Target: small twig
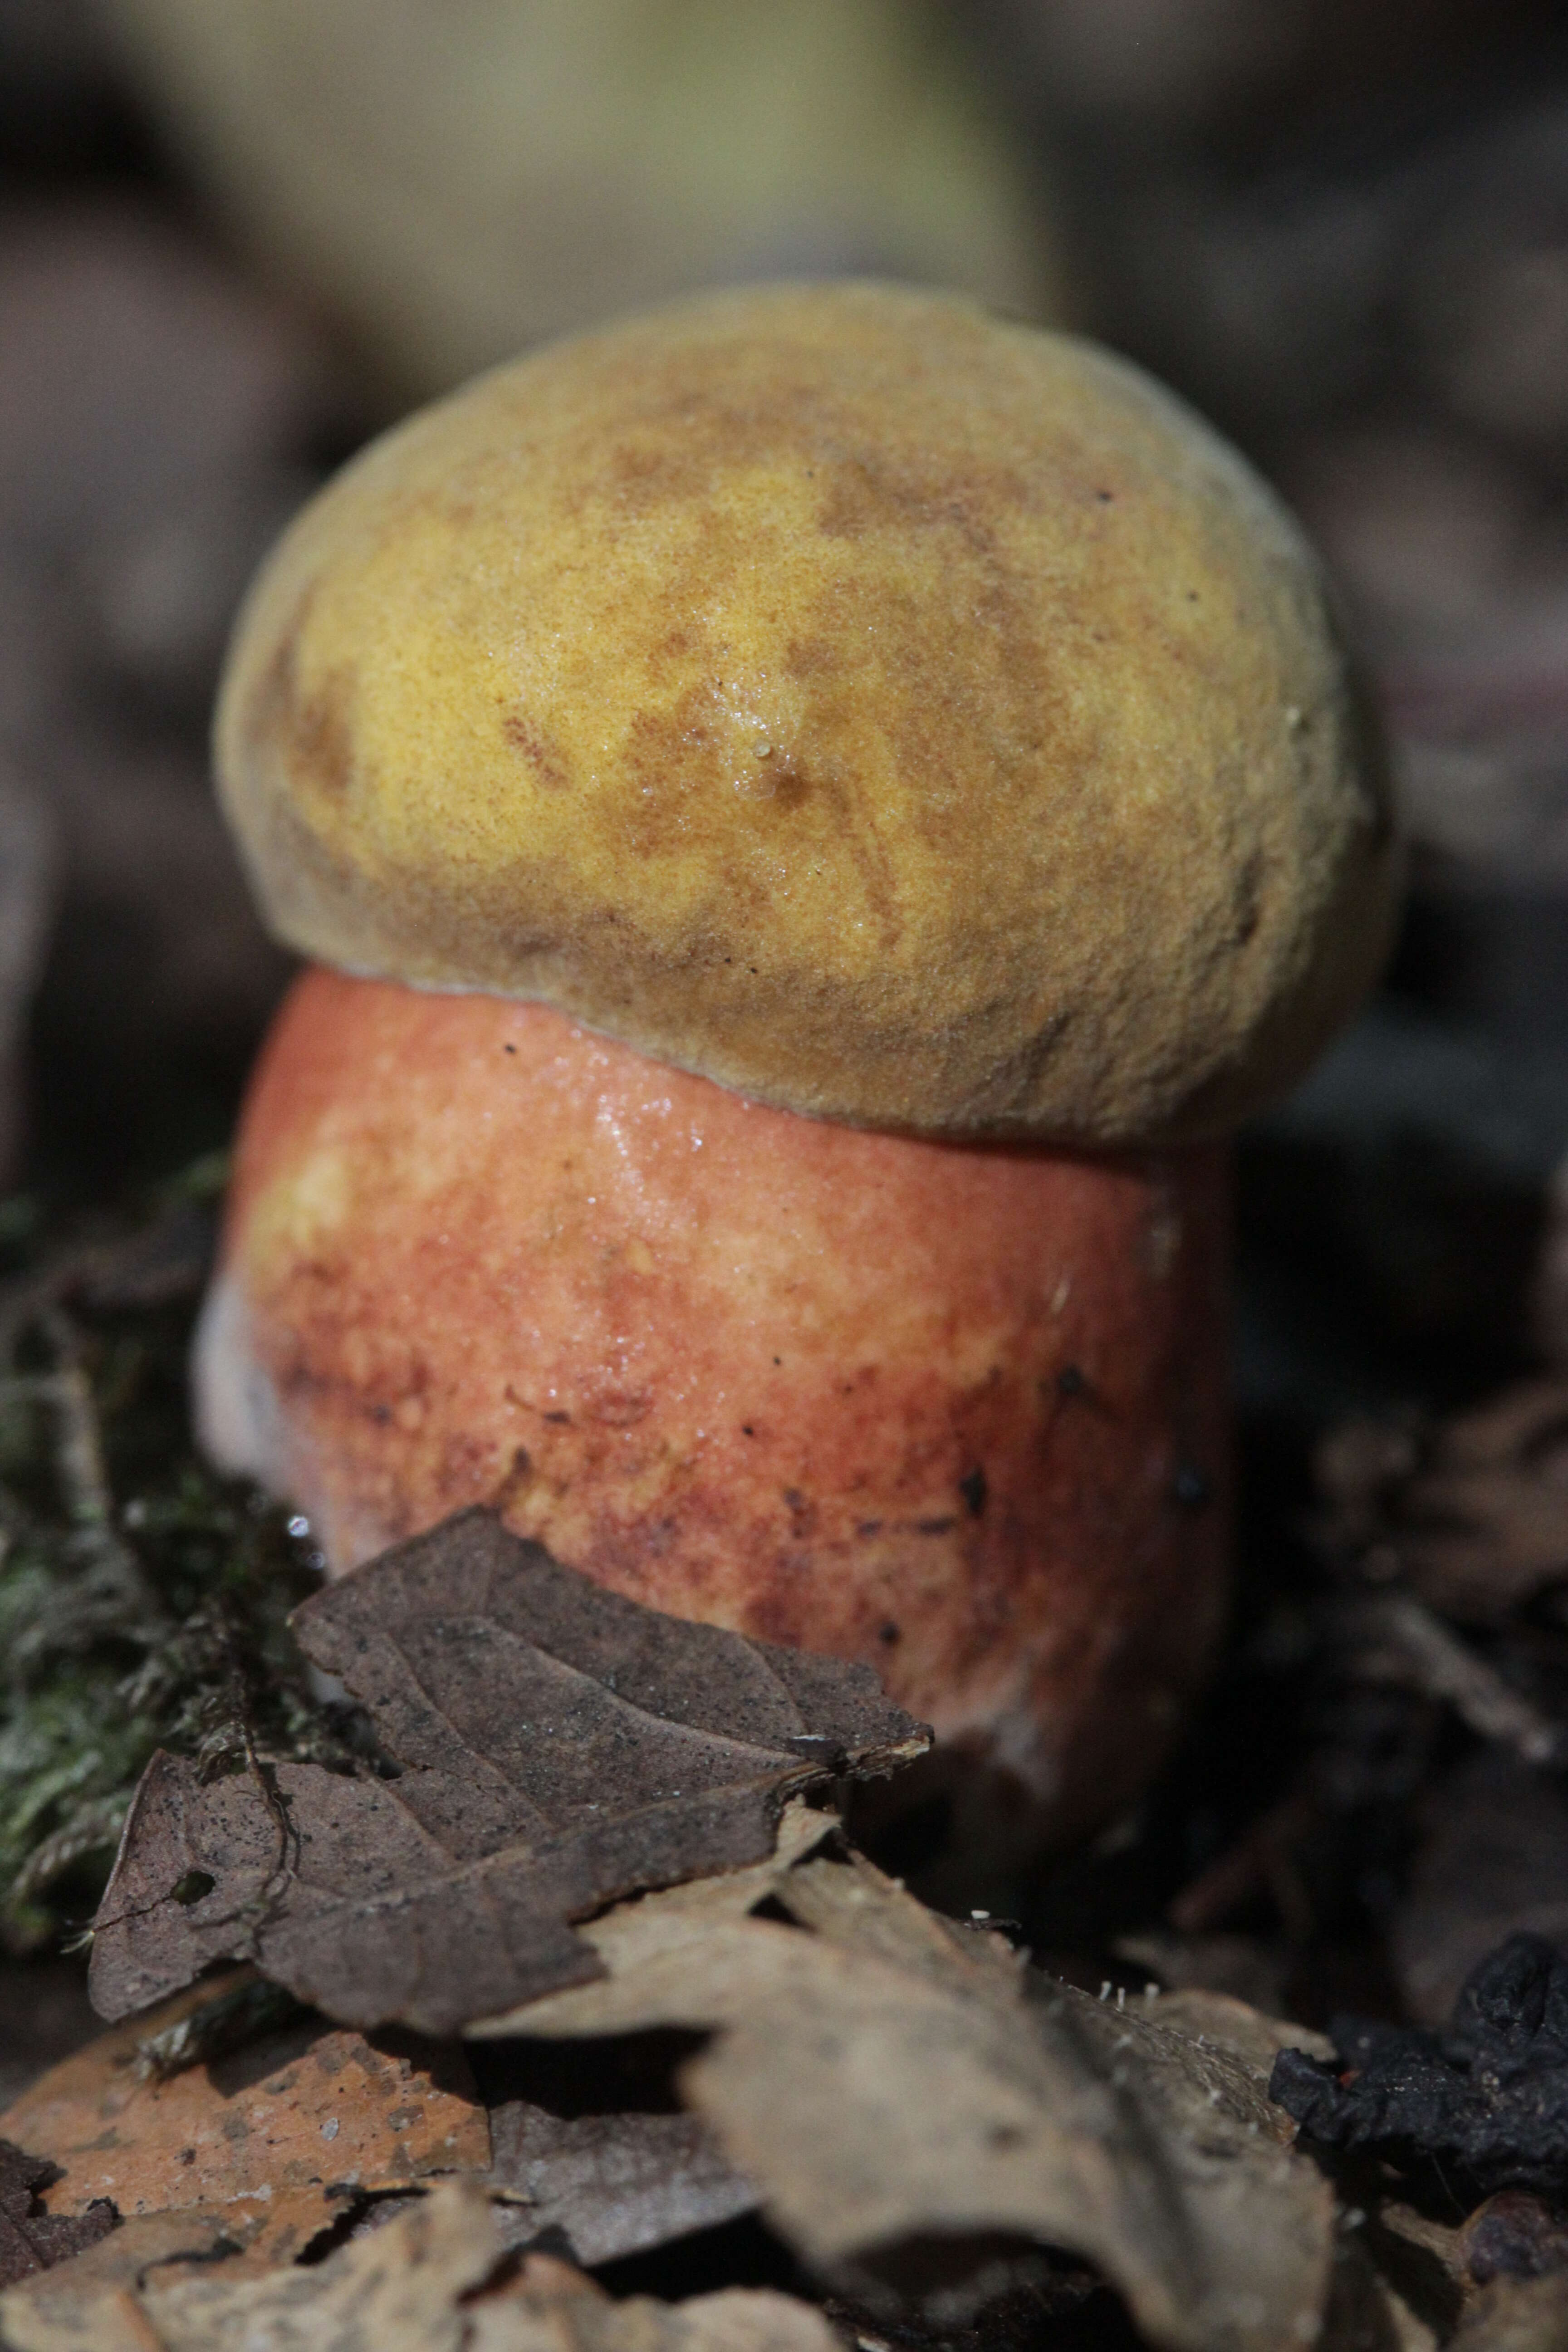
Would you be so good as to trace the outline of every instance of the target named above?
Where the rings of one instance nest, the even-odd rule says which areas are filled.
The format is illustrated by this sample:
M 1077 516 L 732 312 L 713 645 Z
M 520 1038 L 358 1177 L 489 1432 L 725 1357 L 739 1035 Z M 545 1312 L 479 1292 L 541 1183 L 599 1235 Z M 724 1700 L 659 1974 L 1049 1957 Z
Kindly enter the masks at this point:
M 40 1328 L 47 1316 L 71 1303 L 105 1299 L 108 1303 L 149 1306 L 184 1297 L 200 1288 L 211 1261 L 211 1220 L 191 1228 L 195 1202 L 189 1198 L 149 1227 L 144 1226 L 118 1241 L 92 1241 L 66 1248 L 48 1264 L 0 1286 L 0 1368 L 14 1367 L 21 1340 L 30 1329 Z
M 112 1523 L 113 1505 L 96 1409 L 86 1373 L 74 1362 L 47 1377 L 49 1396 L 58 1412 L 59 1433 L 56 1456 L 68 1517 L 79 1528 L 109 1528 Z
M 1211 1931 L 1262 1893 L 1272 1897 L 1290 1942 L 1303 1944 L 1310 1940 L 1315 1923 L 1313 1906 L 1294 1856 L 1296 1850 L 1318 1824 L 1320 1809 L 1311 1790 L 1299 1786 L 1251 1823 L 1243 1835 L 1189 1882 L 1169 1906 L 1166 1917 L 1178 1933 L 1189 1936 Z
M 1451 1706 L 1468 1727 L 1483 1738 L 1510 1748 L 1525 1763 L 1541 1768 L 1568 1757 L 1568 1730 L 1517 1691 L 1419 1600 L 1406 1591 L 1386 1591 L 1355 1596 L 1342 1602 L 1334 1614 L 1339 1636 L 1351 1654 L 1352 1670 L 1361 1678 L 1401 1685 Z
M 262 1924 L 286 1893 L 297 1874 L 299 1842 L 285 1803 L 276 1786 L 276 1767 L 262 1760 L 255 1748 L 248 1717 L 242 1723 L 247 1772 L 260 1793 L 279 1840 L 277 1863 L 256 1900 L 257 1926 Z
M 148 1626 L 162 1625 L 166 1614 L 135 1553 L 116 1530 L 113 1496 L 104 1455 L 99 1413 L 89 1377 L 82 1364 L 78 1336 L 57 1301 L 40 1307 L 34 1319 L 57 1357 L 56 1370 L 0 1379 L 0 1402 L 39 1402 L 53 1411 L 57 1432 L 53 1459 L 68 1518 L 84 1540 L 89 1559 L 102 1569 Z

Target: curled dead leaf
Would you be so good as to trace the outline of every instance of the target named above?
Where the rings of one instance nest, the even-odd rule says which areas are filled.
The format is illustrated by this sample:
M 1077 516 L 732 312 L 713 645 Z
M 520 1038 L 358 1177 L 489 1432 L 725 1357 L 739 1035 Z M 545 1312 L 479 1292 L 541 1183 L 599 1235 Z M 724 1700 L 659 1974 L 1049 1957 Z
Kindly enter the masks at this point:
M 1067 2249 L 1093 2260 L 1123 2295 L 1150 2342 L 1175 2352 L 1275 2352 L 1317 2341 L 1332 2263 L 1332 2200 L 1327 2182 L 1289 2147 L 1289 2124 L 1262 2092 L 1257 2031 L 1231 2043 L 1212 2011 L 1198 2033 L 1135 2003 L 1119 2009 L 1026 1972 L 1000 1938 L 946 1923 L 860 1859 L 815 1856 L 754 1887 L 744 1910 L 721 1881 L 649 1895 L 584 1926 L 605 1974 L 485 2023 L 480 2034 L 584 2035 L 670 2024 L 719 2029 L 711 2044 L 683 2070 L 683 2089 L 742 2170 L 758 2181 L 771 2220 L 819 2272 L 865 2299 L 909 2285 L 900 2253 L 915 2240 L 993 2242 L 999 2231 Z M 794 1924 L 750 1914 L 764 1899 Z M 950 2310 L 957 2289 L 951 2264 L 942 2288 Z

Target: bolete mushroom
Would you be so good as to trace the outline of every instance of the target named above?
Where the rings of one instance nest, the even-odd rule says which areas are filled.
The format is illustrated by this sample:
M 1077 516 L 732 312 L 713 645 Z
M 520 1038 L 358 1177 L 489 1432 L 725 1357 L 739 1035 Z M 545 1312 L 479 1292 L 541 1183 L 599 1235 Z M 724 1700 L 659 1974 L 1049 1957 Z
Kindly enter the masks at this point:
M 217 735 L 224 800 L 272 927 L 315 961 L 281 1013 L 243 1116 L 225 1248 L 197 1345 L 199 1420 L 213 1454 L 299 1500 L 337 1570 L 476 1500 L 593 1577 L 667 1610 L 871 1661 L 897 1699 L 1008 1774 L 1058 1832 L 1109 1814 L 1149 1774 L 1204 1666 L 1223 1603 L 1226 1523 L 1224 1131 L 1301 1072 L 1375 972 L 1389 927 L 1394 850 L 1384 781 L 1304 541 L 1245 463 L 1173 397 L 1111 354 L 925 292 L 843 283 L 713 296 L 538 352 L 414 418 L 363 454 L 294 525 L 254 589 L 226 674 Z

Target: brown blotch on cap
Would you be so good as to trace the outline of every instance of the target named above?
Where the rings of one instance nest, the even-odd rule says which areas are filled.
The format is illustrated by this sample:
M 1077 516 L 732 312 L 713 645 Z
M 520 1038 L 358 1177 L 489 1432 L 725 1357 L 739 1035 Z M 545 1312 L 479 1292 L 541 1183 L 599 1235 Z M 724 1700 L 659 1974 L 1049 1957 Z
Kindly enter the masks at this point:
M 319 961 L 422 986 L 541 999 L 654 1056 L 799 1113 L 920 1133 L 1100 1145 L 1171 1140 L 1220 1129 L 1292 1082 L 1356 1003 L 1385 950 L 1396 862 L 1384 774 L 1304 541 L 1271 493 L 1212 431 L 1141 373 L 1092 345 L 999 321 L 964 300 L 880 286 L 837 283 L 716 295 L 548 349 L 484 378 L 374 444 L 300 516 L 263 572 L 242 619 L 219 710 L 220 788 L 264 905 L 279 936 Z

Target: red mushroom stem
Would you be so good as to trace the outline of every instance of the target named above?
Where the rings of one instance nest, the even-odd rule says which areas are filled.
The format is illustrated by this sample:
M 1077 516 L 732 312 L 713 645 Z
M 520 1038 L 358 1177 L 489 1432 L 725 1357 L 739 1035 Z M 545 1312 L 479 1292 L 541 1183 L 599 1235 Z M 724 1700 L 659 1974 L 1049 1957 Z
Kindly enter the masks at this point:
M 468 1504 L 485 1503 L 597 1581 L 675 1613 L 871 1663 L 895 1698 L 1016 1780 L 1060 1836 L 1107 1817 L 1147 1780 L 1210 1653 L 1222 1604 L 1228 1487 L 1224 1383 L 1226 1156 L 1219 1146 L 1093 1155 L 906 1139 L 769 1109 L 581 1029 L 553 1009 L 483 995 L 443 996 L 311 969 L 294 989 L 257 1072 L 240 1132 L 224 1256 L 197 1349 L 199 1414 L 210 1451 L 299 1500 L 337 1572 Z

